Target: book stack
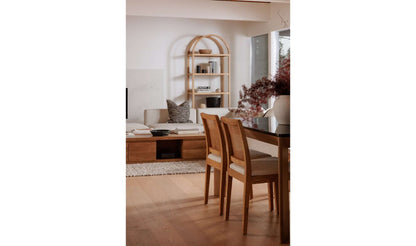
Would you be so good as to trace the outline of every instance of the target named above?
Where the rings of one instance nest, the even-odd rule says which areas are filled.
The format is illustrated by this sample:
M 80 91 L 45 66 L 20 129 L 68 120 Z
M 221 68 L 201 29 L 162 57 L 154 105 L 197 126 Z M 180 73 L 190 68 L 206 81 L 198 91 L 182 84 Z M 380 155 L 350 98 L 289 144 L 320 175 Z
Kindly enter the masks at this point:
M 210 66 L 211 70 L 211 71 L 208 72 L 212 73 L 217 73 L 217 62 L 215 61 L 209 61 Z
M 210 92 L 211 90 L 210 86 L 198 86 L 197 88 L 197 92 Z
M 139 129 L 141 130 L 134 129 L 132 133 L 136 135 L 146 135 L 151 134 L 150 129 Z
M 193 129 L 181 129 L 175 128 L 177 129 L 173 130 L 173 133 L 180 135 L 187 134 L 199 134 L 200 132 L 201 131 L 197 128 Z

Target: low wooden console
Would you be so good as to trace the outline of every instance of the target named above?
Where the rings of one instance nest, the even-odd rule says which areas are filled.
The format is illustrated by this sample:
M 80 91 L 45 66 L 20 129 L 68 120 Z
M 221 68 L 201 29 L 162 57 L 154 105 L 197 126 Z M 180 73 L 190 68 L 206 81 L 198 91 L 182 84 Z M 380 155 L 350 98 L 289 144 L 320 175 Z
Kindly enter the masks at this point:
M 205 159 L 206 155 L 205 134 L 191 135 L 176 135 L 172 134 L 168 136 L 156 137 L 145 135 L 126 136 L 126 163 L 129 164 L 145 162 L 181 161 L 186 160 Z

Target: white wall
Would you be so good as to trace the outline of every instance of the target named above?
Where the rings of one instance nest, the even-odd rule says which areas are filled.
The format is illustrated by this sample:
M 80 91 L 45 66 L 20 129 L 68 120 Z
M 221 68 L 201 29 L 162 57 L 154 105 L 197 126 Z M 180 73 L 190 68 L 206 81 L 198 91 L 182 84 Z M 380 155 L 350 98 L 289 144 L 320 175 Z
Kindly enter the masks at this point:
M 143 110 L 147 108 L 166 108 L 165 100 L 170 99 L 180 103 L 186 100 L 185 87 L 185 50 L 188 43 L 195 35 L 216 34 L 224 38 L 231 48 L 231 107 L 237 106 L 241 85 L 250 83 L 250 37 L 278 30 L 290 28 L 290 4 L 284 3 L 258 4 L 217 2 L 225 5 L 221 10 L 217 8 L 213 11 L 209 11 L 211 16 L 204 16 L 201 11 L 193 11 L 199 4 L 212 4 L 207 2 L 202 3 L 198 0 L 193 3 L 188 2 L 188 6 L 182 6 L 185 1 L 181 1 L 175 5 L 170 4 L 174 1 L 156 0 L 127 0 L 127 13 L 145 16 L 127 16 L 126 28 L 126 85 L 129 89 L 129 117 L 128 122 L 143 122 Z M 208 84 L 215 88 L 219 86 L 219 79 L 199 79 L 199 84 Z M 244 12 L 246 16 L 245 21 L 196 19 L 196 18 L 237 19 L 244 19 Z M 182 13 L 180 6 L 195 18 L 186 18 L 189 14 Z M 203 42 L 206 47 L 216 49 L 210 42 Z M 246 21 L 255 18 L 268 21 Z M 205 98 L 200 98 L 196 102 L 198 106 Z M 159 10 L 154 7 L 162 4 Z M 174 17 L 156 17 L 158 16 L 176 16 Z M 246 6 L 250 6 L 251 11 L 247 10 Z
M 239 98 L 239 92 L 241 85 L 250 81 L 250 37 L 246 35 L 247 31 L 247 23 L 238 21 L 206 20 L 178 18 L 127 16 L 126 47 L 127 86 L 129 90 L 129 117 L 128 122 L 143 122 L 143 109 L 148 108 L 166 108 L 165 100 L 170 99 L 180 103 L 186 100 L 185 87 L 185 51 L 188 43 L 195 35 L 215 34 L 219 35 L 229 44 L 231 52 L 231 106 L 236 106 Z M 214 88 L 217 81 L 213 80 L 201 83 L 211 83 Z M 206 47 L 215 49 L 215 46 L 210 46 L 210 42 L 205 42 Z
M 248 22 L 247 31 L 247 36 L 255 36 L 267 33 L 278 30 L 286 29 L 290 29 L 290 3 L 271 3 L 269 10 L 269 20 L 265 22 Z

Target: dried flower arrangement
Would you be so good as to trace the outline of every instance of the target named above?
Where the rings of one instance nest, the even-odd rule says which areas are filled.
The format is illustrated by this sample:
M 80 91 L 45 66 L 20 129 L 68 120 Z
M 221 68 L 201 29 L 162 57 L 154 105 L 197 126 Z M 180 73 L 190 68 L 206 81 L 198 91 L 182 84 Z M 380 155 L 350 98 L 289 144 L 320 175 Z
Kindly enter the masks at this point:
M 272 97 L 275 97 L 281 95 L 290 95 L 290 55 L 288 57 L 282 60 L 275 76 L 271 79 L 264 77 L 258 80 L 253 84 L 248 89 L 246 85 L 242 85 L 242 91 L 240 91 L 240 98 L 237 109 L 233 110 L 238 116 L 245 118 L 255 117 L 264 112 L 262 104 L 267 104 L 267 100 Z

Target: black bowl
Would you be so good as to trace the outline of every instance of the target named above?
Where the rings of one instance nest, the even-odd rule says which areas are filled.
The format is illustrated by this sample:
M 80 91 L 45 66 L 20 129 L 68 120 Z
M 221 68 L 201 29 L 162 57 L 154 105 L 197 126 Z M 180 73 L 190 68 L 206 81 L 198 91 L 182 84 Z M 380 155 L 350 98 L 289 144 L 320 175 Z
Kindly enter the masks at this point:
M 152 130 L 150 131 L 153 136 L 165 136 L 169 135 L 170 130 L 164 129 L 155 129 L 157 130 Z

